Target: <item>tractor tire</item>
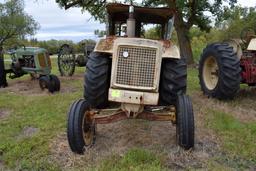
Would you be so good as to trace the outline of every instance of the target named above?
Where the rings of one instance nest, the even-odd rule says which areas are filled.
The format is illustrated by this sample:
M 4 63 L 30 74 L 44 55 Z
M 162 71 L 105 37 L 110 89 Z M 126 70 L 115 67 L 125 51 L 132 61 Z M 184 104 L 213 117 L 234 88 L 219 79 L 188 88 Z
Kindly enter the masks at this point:
M 68 114 L 67 133 L 68 142 L 71 149 L 74 153 L 80 154 L 84 154 L 85 148 L 85 147 L 89 147 L 92 146 L 95 142 L 96 137 L 96 133 L 95 124 L 91 123 L 87 120 L 86 113 L 90 108 L 90 106 L 88 102 L 82 99 L 75 101 L 71 106 Z
M 63 76 L 72 76 L 74 74 L 75 70 L 75 63 L 76 65 L 75 55 L 71 46 L 67 44 L 63 44 L 60 48 L 58 55 L 57 62 L 59 71 L 62 77 Z
M 53 84 L 54 90 L 55 91 L 60 91 L 60 82 L 59 78 L 55 75 L 51 74 L 50 77 L 51 83 Z
M 186 93 L 187 83 L 187 67 L 186 63 L 184 59 L 164 59 L 162 65 L 160 81 L 159 100 L 159 105 L 175 105 L 178 95 L 184 94 Z
M 51 80 L 49 76 L 41 76 L 39 79 L 39 83 L 41 90 L 49 89 L 47 90 L 51 93 L 52 93 L 56 90 L 55 89 L 54 85 Z
M 201 89 L 205 95 L 222 100 L 233 99 L 240 89 L 241 75 L 240 61 L 235 52 L 234 52 L 232 47 L 227 44 L 223 43 L 215 43 L 209 45 L 204 49 L 203 53 L 199 62 L 199 77 Z
M 4 88 L 8 86 L 6 78 L 6 75 L 4 63 L 4 58 L 0 56 L 0 88 Z
M 194 119 L 193 108 L 192 103 L 189 97 L 185 95 L 179 95 L 177 100 L 176 109 L 176 131 L 177 141 L 178 145 L 187 150 L 194 147 Z
M 111 66 L 111 59 L 105 54 L 100 53 L 96 52 L 94 52 L 90 54 L 86 67 L 87 67 L 85 74 L 84 93 L 84 97 L 91 106 L 93 108 L 100 108 L 98 109 L 104 108 L 108 106 L 108 92 L 110 84 Z

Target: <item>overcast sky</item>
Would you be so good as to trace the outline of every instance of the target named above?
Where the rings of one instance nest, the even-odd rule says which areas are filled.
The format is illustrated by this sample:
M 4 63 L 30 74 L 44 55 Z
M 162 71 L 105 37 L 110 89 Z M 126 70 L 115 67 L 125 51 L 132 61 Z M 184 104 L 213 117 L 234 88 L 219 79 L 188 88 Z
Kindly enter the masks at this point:
M 32 15 L 35 20 L 40 24 L 40 29 L 34 37 L 38 38 L 39 40 L 60 39 L 67 39 L 72 40 L 76 42 L 81 40 L 90 38 L 92 39 L 96 39 L 94 32 L 95 29 L 104 29 L 105 25 L 98 22 L 93 19 L 88 12 L 82 13 L 80 8 L 72 8 L 68 10 L 61 9 L 55 2 L 55 0 L 38 0 L 36 3 L 35 0 L 25 0 L 25 10 L 28 14 Z M 239 4 L 243 6 L 256 6 L 256 0 L 238 0 Z M 4 2 L 6 0 L 0 0 L 0 2 Z

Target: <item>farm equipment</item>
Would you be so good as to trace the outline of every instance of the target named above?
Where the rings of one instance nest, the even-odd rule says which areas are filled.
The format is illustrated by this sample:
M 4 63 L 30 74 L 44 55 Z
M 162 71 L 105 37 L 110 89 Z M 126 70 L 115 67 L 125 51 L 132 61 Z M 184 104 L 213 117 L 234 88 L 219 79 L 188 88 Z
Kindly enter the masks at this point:
M 69 144 L 72 151 L 79 154 L 83 154 L 86 148 L 94 144 L 96 135 L 96 124 L 105 124 L 126 119 L 143 119 L 153 121 L 169 121 L 176 125 L 177 143 L 186 150 L 194 147 L 194 118 L 192 104 L 189 97 L 185 95 L 186 89 L 187 66 L 184 60 L 180 56 L 179 49 L 170 41 L 171 33 L 173 29 L 173 12 L 168 8 L 149 8 L 113 3 L 107 5 L 107 9 L 109 21 L 107 25 L 108 34 L 106 38 L 100 40 L 91 54 L 88 59 L 84 85 L 84 99 L 77 100 L 71 106 L 68 115 L 67 135 Z M 157 24 L 162 27 L 161 40 L 154 40 L 141 38 L 142 34 L 141 26 L 146 23 L 153 24 Z M 109 108 L 110 101 L 120 105 L 118 109 Z M 123 34 L 121 30 L 127 30 Z M 126 29 L 121 29 L 123 25 Z
M 91 44 L 93 43 L 89 44 L 83 44 L 84 48 L 83 49 L 83 54 L 80 54 L 76 56 L 74 51 L 73 47 L 67 44 L 63 44 L 60 48 L 58 56 L 58 66 L 61 76 L 71 76 L 74 74 L 75 68 L 76 66 L 81 67 L 87 66 L 86 65 L 88 56 L 93 50 L 95 46 L 95 44 Z
M 9 74 L 9 79 L 14 79 L 22 76 L 26 74 L 30 74 L 34 77 L 39 76 L 39 83 L 41 90 L 48 89 L 48 91 L 52 93 L 60 90 L 60 82 L 57 76 L 51 74 L 51 61 L 49 56 L 47 50 L 46 50 L 42 48 L 32 47 L 28 47 L 22 46 L 24 47 L 13 49 L 8 51 L 8 54 L 10 57 L 9 61 L 5 59 L 4 65 L 4 69 L 0 72 L 4 72 L 0 74 L 4 76 L 0 78 L 6 79 L 6 75 Z
M 240 88 L 240 83 L 246 84 L 249 86 L 256 86 L 256 39 L 255 30 L 251 28 L 246 28 L 242 30 L 240 37 L 242 38 L 240 40 L 234 39 L 229 40 L 221 43 L 214 43 L 207 46 L 204 50 L 201 57 L 199 64 L 199 76 L 201 88 L 205 95 L 215 98 L 220 99 L 233 99 L 238 92 Z

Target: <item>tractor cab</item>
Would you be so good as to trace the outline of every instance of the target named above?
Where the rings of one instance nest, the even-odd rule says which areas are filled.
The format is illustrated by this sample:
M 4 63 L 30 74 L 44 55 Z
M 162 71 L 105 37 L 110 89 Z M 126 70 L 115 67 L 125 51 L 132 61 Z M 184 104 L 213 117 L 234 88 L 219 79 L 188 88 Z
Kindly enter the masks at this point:
M 140 38 L 144 38 L 144 30 L 143 26 L 151 24 L 155 26 L 159 29 L 159 39 L 169 40 L 171 35 L 171 31 L 173 30 L 173 11 L 170 10 L 170 8 L 148 8 L 136 6 L 132 6 L 121 4 L 112 3 L 107 5 L 108 20 L 107 29 L 108 30 L 107 35 L 110 36 L 136 37 Z

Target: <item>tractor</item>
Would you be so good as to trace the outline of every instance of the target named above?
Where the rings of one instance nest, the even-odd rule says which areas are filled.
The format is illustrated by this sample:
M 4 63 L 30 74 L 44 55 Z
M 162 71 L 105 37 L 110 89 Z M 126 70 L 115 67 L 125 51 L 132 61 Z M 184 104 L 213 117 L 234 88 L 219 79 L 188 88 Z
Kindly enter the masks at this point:
M 186 150 L 193 148 L 194 144 L 194 115 L 191 99 L 186 94 L 187 66 L 184 58 L 181 58 L 179 50 L 170 40 L 173 29 L 174 19 L 174 11 L 164 7 L 158 8 L 141 7 L 116 3 L 111 3 L 106 6 L 108 16 L 107 29 L 107 36 L 97 42 L 93 52 L 90 54 L 87 62 L 84 83 L 84 98 L 74 101 L 71 106 L 68 113 L 67 136 L 70 148 L 75 153 L 82 154 L 95 143 L 96 137 L 96 124 L 106 124 L 127 119 L 142 119 L 152 121 L 168 121 L 176 125 L 176 130 L 177 144 Z M 148 39 L 144 37 L 142 25 L 153 24 L 161 27 L 161 34 L 159 34 L 159 40 Z
M 255 29 L 249 28 L 244 28 L 240 35 L 240 39 L 233 39 L 224 41 L 220 43 L 216 43 L 210 44 L 204 49 L 200 59 L 199 66 L 199 77 L 201 89 L 205 95 L 209 97 L 216 98 L 221 100 L 225 100 L 232 99 L 236 96 L 240 88 L 240 84 L 246 84 L 249 86 L 256 86 L 256 38 Z
M 3 69 L 0 70 L 3 73 L 0 73 L 2 79 L 6 81 L 6 75 L 9 74 L 9 79 L 14 79 L 22 76 L 26 74 L 30 74 L 32 78 L 38 78 L 40 87 L 42 90 L 47 89 L 51 93 L 55 92 L 60 90 L 60 82 L 57 76 L 51 74 L 51 61 L 48 53 L 46 49 L 35 47 L 27 47 L 23 46 L 19 48 L 14 48 L 8 51 L 6 55 L 10 56 L 10 60 L 1 61 L 5 64 L 3 64 Z M 7 82 L 6 85 L 4 86 L 7 86 Z
M 74 74 L 75 68 L 76 66 L 81 67 L 87 66 L 86 65 L 88 57 L 93 50 L 95 46 L 95 44 L 93 43 L 84 43 L 83 45 L 82 43 L 83 49 L 83 54 L 76 55 L 72 46 L 67 44 L 63 44 L 60 48 L 58 54 L 58 66 L 61 76 L 71 76 Z

